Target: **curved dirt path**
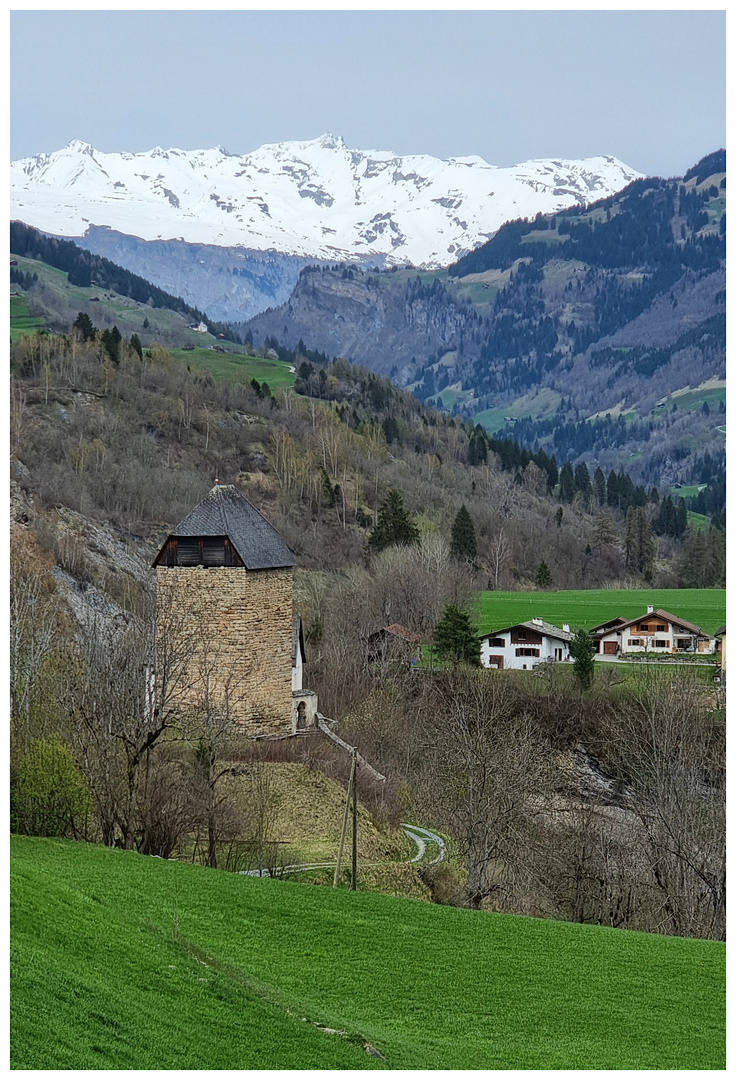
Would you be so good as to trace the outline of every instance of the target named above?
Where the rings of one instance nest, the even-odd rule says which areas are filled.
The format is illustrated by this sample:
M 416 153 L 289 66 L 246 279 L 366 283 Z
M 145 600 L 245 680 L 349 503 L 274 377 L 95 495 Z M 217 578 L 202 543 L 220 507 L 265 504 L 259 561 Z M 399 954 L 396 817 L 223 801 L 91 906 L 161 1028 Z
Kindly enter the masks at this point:
M 446 857 L 446 844 L 442 837 L 435 833 L 424 828 L 406 823 L 401 823 L 402 828 L 406 835 L 416 843 L 418 848 L 418 854 L 411 861 L 412 863 L 422 861 L 424 857 L 428 843 L 433 843 L 437 846 L 438 852 L 437 856 L 426 865 L 434 865 L 443 861 Z
M 418 850 L 416 855 L 408 861 L 409 865 L 420 862 L 424 859 L 428 843 L 433 843 L 437 846 L 438 852 L 437 856 L 426 865 L 434 865 L 446 859 L 446 845 L 442 837 L 431 831 L 418 826 L 401 823 L 401 827 L 405 833 L 416 845 Z M 303 872 L 318 869 L 331 869 L 335 867 L 337 860 L 308 864 L 292 864 L 279 869 L 285 873 Z M 239 871 L 242 876 L 271 876 L 266 872 L 262 873 L 257 870 Z M 387 864 L 382 862 L 369 862 L 362 865 L 371 866 L 381 866 Z

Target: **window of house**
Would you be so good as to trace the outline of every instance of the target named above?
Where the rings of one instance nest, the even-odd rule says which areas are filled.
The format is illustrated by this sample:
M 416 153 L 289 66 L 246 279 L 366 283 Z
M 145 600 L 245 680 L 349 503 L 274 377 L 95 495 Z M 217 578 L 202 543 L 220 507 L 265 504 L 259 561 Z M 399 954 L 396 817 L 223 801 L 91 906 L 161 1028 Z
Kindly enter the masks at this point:
M 654 639 L 654 648 L 669 648 L 670 644 L 669 640 L 663 639 Z
M 639 629 L 640 631 L 645 632 L 649 631 L 650 628 L 648 623 L 643 623 L 645 624 L 640 624 Z
M 666 624 L 656 624 L 656 631 L 659 632 L 666 632 L 667 627 Z
M 497 637 L 488 639 L 488 646 L 495 648 L 504 648 L 506 643 L 504 638 L 499 638 Z
M 517 657 L 521 656 L 540 657 L 540 652 L 539 648 L 525 647 L 516 648 L 515 654 Z
M 637 646 L 641 646 L 641 638 L 630 638 L 628 641 L 628 646 L 630 647 Z
M 525 631 L 519 631 L 518 630 L 517 635 L 520 640 L 525 640 L 527 636 Z

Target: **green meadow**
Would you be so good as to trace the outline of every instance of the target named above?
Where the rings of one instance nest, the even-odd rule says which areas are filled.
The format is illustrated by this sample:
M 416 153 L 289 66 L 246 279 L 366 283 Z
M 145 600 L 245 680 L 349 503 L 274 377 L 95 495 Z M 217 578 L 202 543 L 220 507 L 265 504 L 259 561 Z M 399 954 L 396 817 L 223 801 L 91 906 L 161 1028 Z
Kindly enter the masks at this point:
M 482 592 L 477 601 L 476 619 L 481 633 L 506 627 L 538 616 L 558 627 L 567 622 L 573 629 L 580 627 L 588 629 L 618 616 L 633 618 L 647 611 L 647 605 L 660 608 L 702 627 L 705 632 L 712 634 L 725 624 L 726 589 L 642 589 L 632 590 L 599 589 L 595 590 L 580 590 L 521 592 Z
M 11 1067 L 19 1069 L 364 1069 L 725 1069 L 724 944 L 458 909 L 379 895 L 246 877 L 77 842 L 15 837 L 11 839 Z
M 228 343 L 224 346 L 228 351 L 223 353 L 204 348 L 170 350 L 177 361 L 185 363 L 192 369 L 204 369 L 210 371 L 214 378 L 223 378 L 239 382 L 248 382 L 254 378 L 260 383 L 266 382 L 272 391 L 282 387 L 294 386 L 295 376 L 290 365 L 281 361 L 260 358 L 229 350 L 237 347 Z
M 29 304 L 25 296 L 11 295 L 10 300 L 10 341 L 14 341 L 23 334 L 31 334 L 44 327 L 44 320 L 31 316 Z

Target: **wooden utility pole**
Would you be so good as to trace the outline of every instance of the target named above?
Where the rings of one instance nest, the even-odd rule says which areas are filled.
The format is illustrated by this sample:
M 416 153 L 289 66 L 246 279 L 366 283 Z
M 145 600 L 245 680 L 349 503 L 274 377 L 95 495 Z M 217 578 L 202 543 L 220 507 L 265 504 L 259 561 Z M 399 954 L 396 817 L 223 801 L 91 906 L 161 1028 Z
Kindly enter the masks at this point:
M 353 789 L 356 767 L 356 748 L 351 748 L 352 752 L 352 764 L 348 786 L 339 847 L 333 885 L 336 889 L 338 886 L 347 827 L 350 805 Z
M 353 809 L 352 862 L 351 891 L 357 891 L 357 748 L 353 749 L 353 763 L 352 774 L 353 778 L 352 787 Z

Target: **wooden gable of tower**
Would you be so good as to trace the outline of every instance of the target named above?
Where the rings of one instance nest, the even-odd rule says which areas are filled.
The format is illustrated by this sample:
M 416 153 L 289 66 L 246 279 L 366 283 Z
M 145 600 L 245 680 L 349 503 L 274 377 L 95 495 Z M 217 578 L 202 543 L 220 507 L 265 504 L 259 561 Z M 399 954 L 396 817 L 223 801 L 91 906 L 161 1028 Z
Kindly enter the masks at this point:
M 217 485 L 209 493 L 170 533 L 153 562 L 153 567 L 240 567 L 250 571 L 257 570 L 292 568 L 295 564 L 294 556 L 276 530 L 250 502 L 232 485 Z
M 228 536 L 214 537 L 209 536 L 199 537 L 177 537 L 172 535 L 167 539 L 157 557 L 154 566 L 167 566 L 242 567 L 244 564 Z

